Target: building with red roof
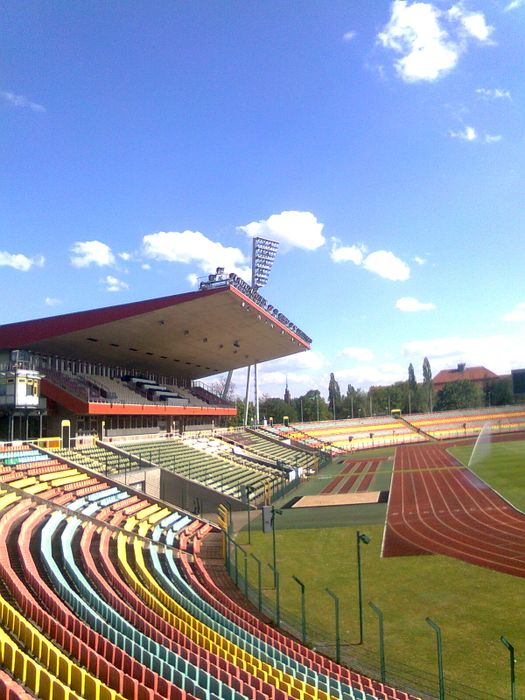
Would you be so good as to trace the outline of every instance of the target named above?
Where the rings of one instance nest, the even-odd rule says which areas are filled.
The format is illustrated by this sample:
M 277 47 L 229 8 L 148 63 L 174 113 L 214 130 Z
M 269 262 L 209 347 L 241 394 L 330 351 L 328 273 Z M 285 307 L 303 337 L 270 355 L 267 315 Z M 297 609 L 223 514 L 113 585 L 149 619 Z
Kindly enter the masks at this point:
M 440 391 L 446 384 L 466 380 L 475 383 L 484 389 L 489 381 L 498 379 L 498 375 L 482 366 L 468 367 L 463 363 L 459 363 L 455 369 L 449 369 L 441 370 L 433 379 L 433 386 L 435 391 Z

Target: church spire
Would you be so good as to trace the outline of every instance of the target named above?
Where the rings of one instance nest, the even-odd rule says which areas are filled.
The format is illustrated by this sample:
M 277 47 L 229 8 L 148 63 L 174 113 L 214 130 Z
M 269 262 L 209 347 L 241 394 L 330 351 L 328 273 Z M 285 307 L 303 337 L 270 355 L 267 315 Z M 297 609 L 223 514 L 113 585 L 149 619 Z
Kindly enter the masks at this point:
M 284 401 L 285 403 L 290 405 L 291 403 L 291 397 L 290 392 L 288 386 L 288 379 L 286 374 L 286 386 L 284 396 Z

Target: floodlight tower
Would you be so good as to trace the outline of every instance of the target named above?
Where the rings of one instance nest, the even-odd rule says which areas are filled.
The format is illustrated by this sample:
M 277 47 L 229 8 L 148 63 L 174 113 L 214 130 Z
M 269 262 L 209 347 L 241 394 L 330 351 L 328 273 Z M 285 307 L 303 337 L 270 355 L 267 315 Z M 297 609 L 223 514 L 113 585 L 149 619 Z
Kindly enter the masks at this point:
M 252 289 L 256 292 L 268 282 L 270 272 L 274 262 L 279 244 L 278 242 L 260 237 L 254 237 L 252 251 Z M 254 392 L 255 414 L 255 425 L 259 425 L 259 402 L 257 380 L 257 364 L 254 364 Z M 250 371 L 250 366 L 248 366 L 247 375 L 244 425 L 247 425 L 248 419 L 248 402 Z

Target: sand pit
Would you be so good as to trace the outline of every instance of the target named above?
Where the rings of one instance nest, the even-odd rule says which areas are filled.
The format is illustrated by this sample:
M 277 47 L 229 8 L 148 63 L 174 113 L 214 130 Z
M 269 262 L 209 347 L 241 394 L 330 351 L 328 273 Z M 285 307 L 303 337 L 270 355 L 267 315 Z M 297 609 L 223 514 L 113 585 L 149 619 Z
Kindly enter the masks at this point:
M 293 508 L 348 505 L 378 503 L 381 492 L 376 490 L 375 492 L 361 492 L 334 494 L 320 494 L 301 497 L 298 501 L 293 504 Z

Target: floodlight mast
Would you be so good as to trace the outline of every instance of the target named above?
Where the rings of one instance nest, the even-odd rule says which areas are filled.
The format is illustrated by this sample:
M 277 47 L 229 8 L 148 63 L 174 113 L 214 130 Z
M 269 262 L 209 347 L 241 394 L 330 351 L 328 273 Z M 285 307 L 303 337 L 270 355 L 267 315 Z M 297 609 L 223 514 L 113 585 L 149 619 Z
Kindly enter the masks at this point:
M 274 262 L 279 244 L 279 242 L 259 237 L 254 237 L 252 248 L 252 289 L 256 292 L 268 282 L 270 272 Z M 257 378 L 257 364 L 254 362 L 254 395 L 255 411 L 254 424 L 259 426 L 259 402 Z M 248 422 L 248 403 L 250 372 L 250 367 L 248 366 L 247 376 L 245 409 L 244 424 L 246 426 Z

